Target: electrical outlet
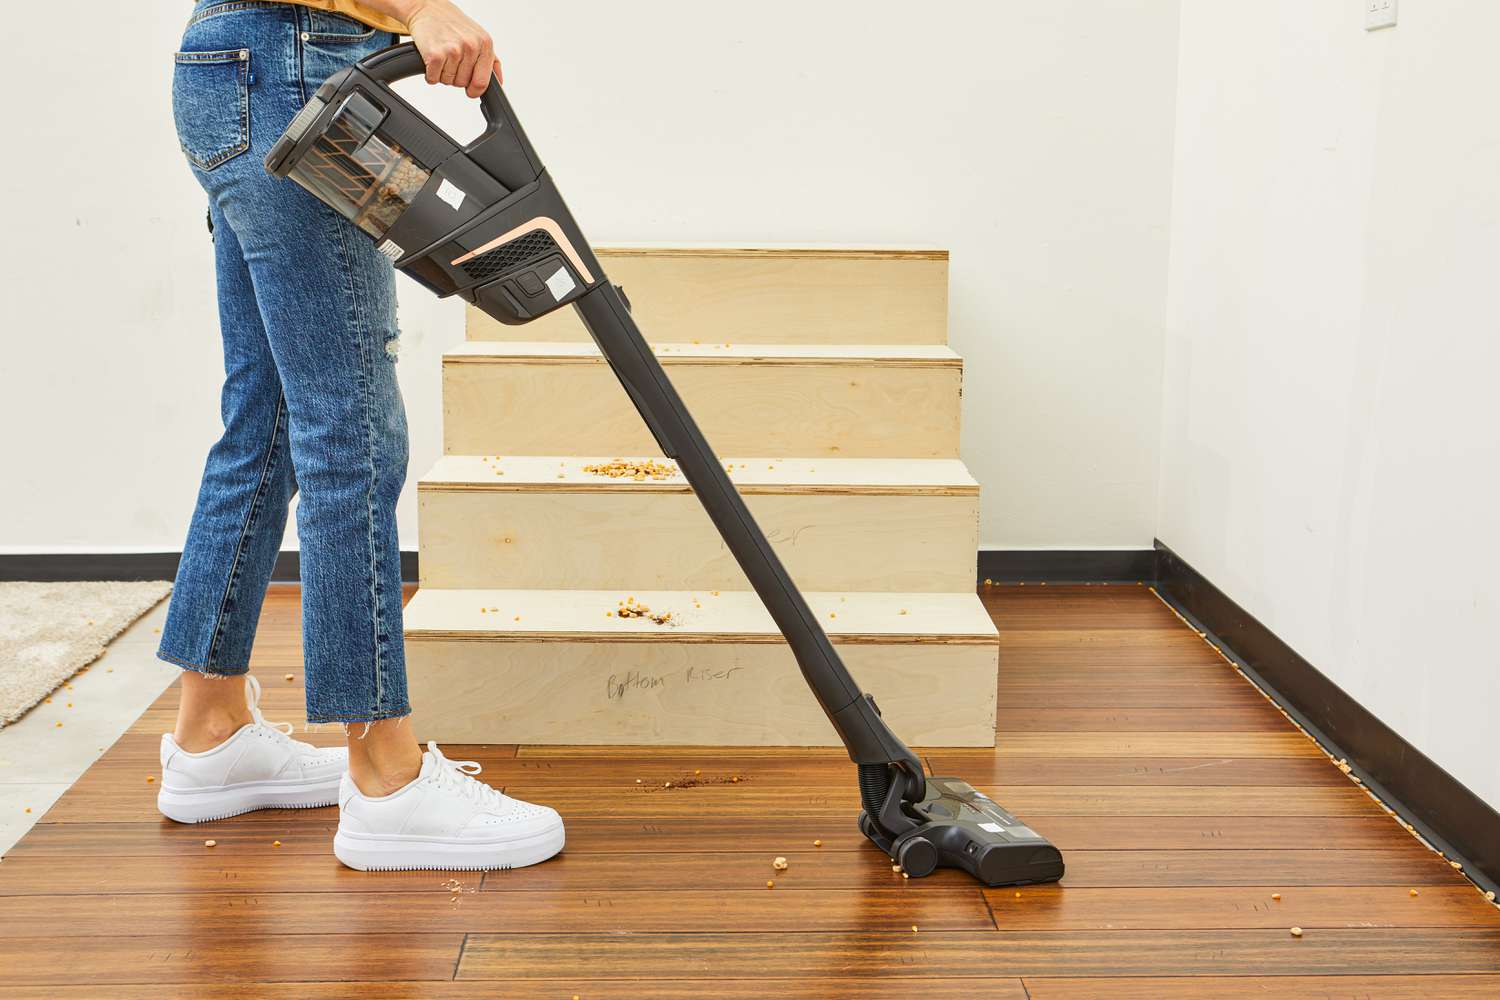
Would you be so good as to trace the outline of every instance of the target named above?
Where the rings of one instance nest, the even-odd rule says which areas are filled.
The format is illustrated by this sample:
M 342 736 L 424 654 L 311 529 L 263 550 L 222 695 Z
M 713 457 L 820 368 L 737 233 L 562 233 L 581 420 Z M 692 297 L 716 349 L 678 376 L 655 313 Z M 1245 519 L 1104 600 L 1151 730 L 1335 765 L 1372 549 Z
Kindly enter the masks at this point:
M 1397 0 L 1360 0 L 1365 11 L 1365 27 L 1367 31 L 1396 26 L 1397 20 Z

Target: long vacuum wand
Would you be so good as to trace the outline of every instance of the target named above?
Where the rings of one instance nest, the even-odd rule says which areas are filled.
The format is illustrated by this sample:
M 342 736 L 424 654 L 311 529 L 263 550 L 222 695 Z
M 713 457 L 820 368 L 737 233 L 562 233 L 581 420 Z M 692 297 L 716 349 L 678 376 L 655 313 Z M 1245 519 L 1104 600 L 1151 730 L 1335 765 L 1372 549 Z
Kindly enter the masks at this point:
M 666 455 L 675 460 L 722 537 L 789 644 L 805 678 L 862 773 L 861 787 L 880 794 L 879 800 L 863 802 L 868 813 L 876 816 L 885 805 L 885 770 L 894 764 L 905 774 L 904 794 L 920 801 L 926 779 L 919 759 L 885 724 L 872 697 L 862 693 L 774 551 L 636 325 L 618 289 L 606 280 L 574 302 L 575 309 Z

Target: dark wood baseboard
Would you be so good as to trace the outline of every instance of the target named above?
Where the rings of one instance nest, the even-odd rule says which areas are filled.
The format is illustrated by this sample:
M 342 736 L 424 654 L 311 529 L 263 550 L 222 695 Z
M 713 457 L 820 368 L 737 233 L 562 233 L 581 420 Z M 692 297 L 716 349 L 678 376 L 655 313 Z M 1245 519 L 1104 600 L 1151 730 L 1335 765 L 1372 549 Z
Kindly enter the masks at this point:
M 48 582 L 96 580 L 174 580 L 181 554 L 176 552 L 154 553 L 82 553 L 0 554 L 0 581 L 25 581 Z M 281 552 L 278 557 L 272 575 L 272 582 L 293 583 L 300 581 L 299 556 L 297 552 Z M 418 578 L 418 553 L 404 550 L 401 554 L 402 577 L 405 582 L 416 582 Z
M 1500 814 L 1374 715 L 1160 541 L 1156 541 L 1156 592 L 1211 640 L 1335 757 L 1346 759 L 1356 777 L 1450 859 L 1460 862 L 1469 876 L 1487 890 L 1500 891 Z
M 1046 582 L 1053 583 L 1110 582 L 1148 582 L 1154 579 L 1156 552 L 1150 549 L 1136 550 L 980 550 L 978 560 L 978 576 L 980 581 L 988 579 L 996 583 Z

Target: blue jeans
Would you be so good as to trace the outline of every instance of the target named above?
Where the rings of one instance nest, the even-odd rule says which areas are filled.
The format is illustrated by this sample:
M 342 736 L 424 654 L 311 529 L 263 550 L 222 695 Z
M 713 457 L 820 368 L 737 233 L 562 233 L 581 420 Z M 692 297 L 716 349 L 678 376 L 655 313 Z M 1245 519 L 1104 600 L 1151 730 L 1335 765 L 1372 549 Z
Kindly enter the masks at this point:
M 400 565 L 395 506 L 405 480 L 408 452 L 406 419 L 395 371 L 397 336 L 393 269 L 360 230 L 296 185 L 270 177 L 261 165 L 268 149 L 324 78 L 397 39 L 342 16 L 287 3 L 205 0 L 196 4 L 176 58 L 172 103 L 179 137 L 191 170 L 208 195 L 225 366 L 221 405 L 224 433 L 209 453 L 158 654 L 163 660 L 210 675 L 245 674 L 264 596 L 279 549 L 292 497 L 300 490 L 297 520 L 300 544 L 307 713 L 309 722 L 361 722 L 407 715 Z

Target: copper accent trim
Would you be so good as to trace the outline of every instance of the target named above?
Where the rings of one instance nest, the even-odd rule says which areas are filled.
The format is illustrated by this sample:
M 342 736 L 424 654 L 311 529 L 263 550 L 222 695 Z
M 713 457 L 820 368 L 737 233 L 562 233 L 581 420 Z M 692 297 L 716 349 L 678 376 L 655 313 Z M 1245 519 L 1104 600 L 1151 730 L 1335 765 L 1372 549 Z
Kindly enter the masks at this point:
M 458 266 L 467 261 L 535 229 L 541 229 L 549 233 L 587 284 L 592 285 L 595 279 L 557 222 L 549 217 L 536 217 L 520 225 L 451 262 L 452 266 Z

